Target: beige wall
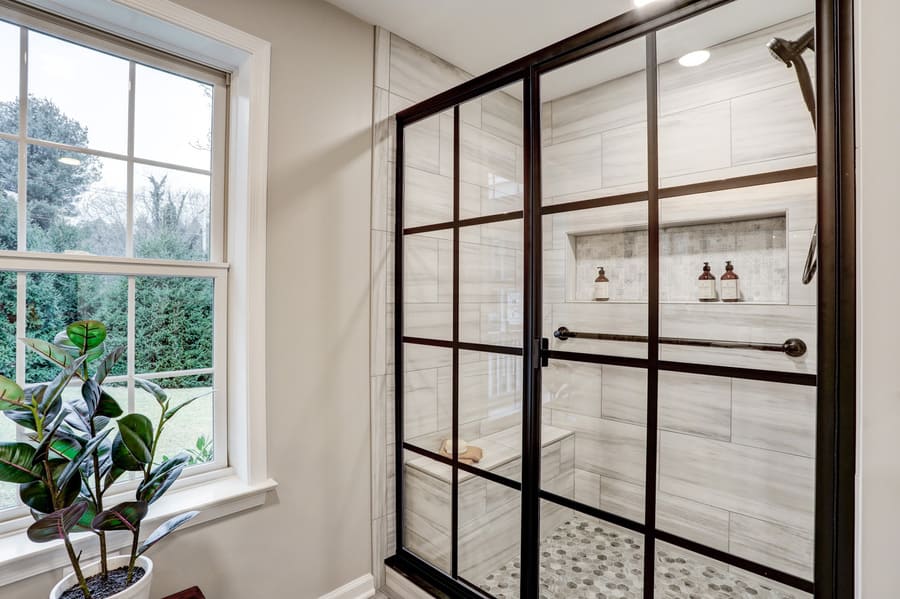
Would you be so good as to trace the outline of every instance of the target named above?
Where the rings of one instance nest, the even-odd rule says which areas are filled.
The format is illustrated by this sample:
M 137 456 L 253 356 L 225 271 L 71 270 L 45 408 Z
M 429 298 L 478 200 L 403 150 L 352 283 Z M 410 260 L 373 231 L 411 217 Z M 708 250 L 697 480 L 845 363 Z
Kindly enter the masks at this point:
M 860 376 L 859 415 L 859 442 L 858 567 L 859 599 L 878 599 L 896 597 L 900 586 L 900 571 L 897 567 L 897 557 L 900 552 L 900 435 L 900 380 L 897 376 L 897 333 L 900 327 L 897 299 L 900 294 L 900 279 L 893 275 L 900 250 L 900 237 L 896 234 L 900 219 L 900 171 L 897 167 L 900 121 L 897 117 L 897 99 L 900 89 L 896 74 L 900 69 L 900 41 L 895 28 L 900 21 L 900 5 L 894 0 L 858 0 L 857 42 L 858 112 L 859 252 L 858 259 Z
M 271 474 L 281 485 L 263 509 L 185 531 L 152 555 L 158 568 L 152 596 L 160 597 L 198 583 L 209 597 L 217 599 L 277 597 L 315 598 L 370 571 L 370 484 L 368 384 L 369 256 L 373 27 L 317 0 L 180 0 L 183 5 L 272 42 L 268 199 L 267 332 L 268 373 L 268 454 Z M 0 589 L 3 599 L 32 599 L 45 597 L 55 578 L 48 574 Z

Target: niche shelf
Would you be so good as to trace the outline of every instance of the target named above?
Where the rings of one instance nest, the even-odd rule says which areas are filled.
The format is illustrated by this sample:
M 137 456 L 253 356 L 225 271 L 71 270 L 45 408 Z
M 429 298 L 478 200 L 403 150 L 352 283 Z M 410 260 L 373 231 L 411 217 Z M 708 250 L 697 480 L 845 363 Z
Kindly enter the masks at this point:
M 696 303 L 696 283 L 704 262 L 709 262 L 717 279 L 723 274 L 726 260 L 731 260 L 740 279 L 741 302 L 755 304 L 789 304 L 789 257 L 786 213 L 780 213 L 726 220 L 665 223 L 660 227 L 660 303 Z M 565 285 L 567 302 L 593 302 L 593 283 L 599 266 L 603 266 L 610 281 L 610 303 L 646 303 L 648 296 L 648 233 L 646 228 L 618 228 L 568 234 Z

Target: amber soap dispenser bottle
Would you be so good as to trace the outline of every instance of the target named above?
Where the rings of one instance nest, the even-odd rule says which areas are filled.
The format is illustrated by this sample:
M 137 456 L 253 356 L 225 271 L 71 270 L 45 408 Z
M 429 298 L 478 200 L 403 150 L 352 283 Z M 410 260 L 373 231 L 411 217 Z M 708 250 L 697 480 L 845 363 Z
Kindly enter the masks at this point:
M 725 269 L 726 271 L 721 278 L 721 293 L 723 302 L 738 302 L 740 298 L 739 283 L 739 276 L 734 272 L 734 268 L 731 261 L 727 261 Z
M 712 302 L 717 300 L 716 287 L 716 277 L 711 272 L 711 268 L 708 262 L 704 262 L 703 271 L 698 279 L 697 288 L 697 293 L 699 301 L 704 302 Z
M 598 274 L 594 282 L 593 292 L 593 296 L 594 301 L 609 301 L 609 280 L 605 275 L 605 270 L 601 265 L 598 269 Z

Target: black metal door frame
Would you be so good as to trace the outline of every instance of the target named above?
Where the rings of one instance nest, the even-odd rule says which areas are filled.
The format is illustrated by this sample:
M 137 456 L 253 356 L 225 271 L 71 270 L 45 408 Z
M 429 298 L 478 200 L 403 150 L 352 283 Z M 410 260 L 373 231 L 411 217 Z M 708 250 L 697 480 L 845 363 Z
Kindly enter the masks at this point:
M 852 0 L 817 0 L 818 165 L 813 167 L 663 189 L 658 187 L 658 163 L 656 30 L 734 0 L 673 0 L 620 16 L 458 86 L 399 113 L 396 118 L 395 333 L 396 534 L 397 552 L 386 563 L 443 597 L 489 597 L 458 574 L 458 490 L 460 469 L 521 492 L 521 598 L 536 599 L 539 595 L 540 501 L 548 500 L 644 535 L 644 598 L 653 599 L 656 539 L 814 594 L 817 599 L 852 599 L 854 580 L 855 375 L 855 203 Z M 816 375 L 662 361 L 658 359 L 659 333 L 659 199 L 818 176 L 819 273 L 818 278 L 818 370 Z M 658 371 L 663 370 L 818 386 L 814 581 L 809 581 L 656 529 L 656 505 Z M 638 201 L 648 201 L 649 271 L 647 358 L 625 358 L 550 350 L 542 345 L 542 215 L 553 213 Z M 541 207 L 540 74 L 638 37 L 647 40 L 648 192 L 573 202 L 564 206 Z M 540 489 L 541 425 L 541 368 L 549 358 L 644 368 L 648 372 L 645 501 L 645 520 L 642 524 Z M 458 351 L 465 350 L 523 356 L 523 446 L 521 483 L 465 464 L 403 441 L 403 357 L 405 344 L 444 347 L 453 351 L 452 437 L 458 440 Z M 524 141 L 524 210 L 461 220 L 459 210 L 459 104 L 519 81 L 523 83 Z M 466 343 L 459 340 L 459 228 L 521 218 L 524 230 L 524 336 L 521 348 Z M 403 176 L 404 128 L 412 124 L 452 108 L 454 131 L 453 221 L 403 229 Z M 444 229 L 453 230 L 453 341 L 403 336 L 403 242 L 406 235 Z M 403 507 L 404 449 L 451 466 L 451 571 L 448 576 L 404 548 Z

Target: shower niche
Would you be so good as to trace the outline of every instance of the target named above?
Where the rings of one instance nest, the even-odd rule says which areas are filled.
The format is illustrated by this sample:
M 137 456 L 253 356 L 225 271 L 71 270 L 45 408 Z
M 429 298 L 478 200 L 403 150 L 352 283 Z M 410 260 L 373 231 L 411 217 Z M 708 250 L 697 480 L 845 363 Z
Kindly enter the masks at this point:
M 726 261 L 732 261 L 740 277 L 740 301 L 746 303 L 787 304 L 789 296 L 789 269 L 787 219 L 784 213 L 744 217 L 739 219 L 663 223 L 660 229 L 660 301 L 664 303 L 697 302 L 697 279 L 704 263 L 708 262 L 717 278 L 723 273 Z M 648 244 L 648 228 L 637 225 L 623 228 L 617 225 L 611 228 L 588 231 L 567 232 L 565 255 L 565 297 L 567 302 L 594 302 L 594 281 L 599 267 L 603 267 L 609 282 L 609 302 L 647 302 L 649 277 L 647 256 Z

